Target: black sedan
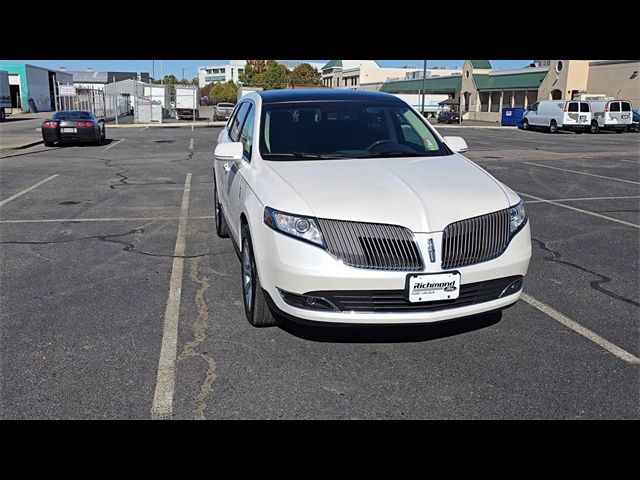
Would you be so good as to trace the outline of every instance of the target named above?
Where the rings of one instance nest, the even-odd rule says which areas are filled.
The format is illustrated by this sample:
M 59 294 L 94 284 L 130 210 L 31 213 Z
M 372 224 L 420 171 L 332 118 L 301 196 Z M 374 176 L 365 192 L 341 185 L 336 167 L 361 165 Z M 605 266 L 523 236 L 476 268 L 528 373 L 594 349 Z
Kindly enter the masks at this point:
M 446 124 L 455 123 L 460 123 L 461 121 L 459 112 L 448 111 L 444 111 L 439 113 L 437 119 L 437 123 L 448 123 Z
M 84 111 L 61 111 L 55 113 L 51 118 L 44 121 L 41 128 L 44 144 L 48 147 L 52 146 L 57 142 L 64 142 L 71 141 L 96 144 L 101 146 L 106 140 L 106 134 L 104 121 L 95 117 L 92 113 Z

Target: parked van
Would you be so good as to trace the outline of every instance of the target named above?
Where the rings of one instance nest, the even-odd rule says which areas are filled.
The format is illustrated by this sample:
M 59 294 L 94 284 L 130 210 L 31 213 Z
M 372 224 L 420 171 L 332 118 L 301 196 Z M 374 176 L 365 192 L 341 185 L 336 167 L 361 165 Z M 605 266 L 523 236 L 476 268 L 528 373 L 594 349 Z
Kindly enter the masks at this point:
M 585 101 L 562 101 L 554 100 L 552 101 L 539 101 L 528 107 L 523 117 L 522 125 L 525 130 L 531 128 L 545 128 L 551 133 L 555 133 L 560 129 L 573 131 L 580 133 L 589 129 L 591 124 L 591 112 L 589 102 Z
M 592 117 L 590 129 L 590 133 L 598 133 L 600 129 L 611 130 L 621 133 L 627 130 L 632 123 L 632 109 L 630 101 L 612 100 L 614 101 L 590 101 Z

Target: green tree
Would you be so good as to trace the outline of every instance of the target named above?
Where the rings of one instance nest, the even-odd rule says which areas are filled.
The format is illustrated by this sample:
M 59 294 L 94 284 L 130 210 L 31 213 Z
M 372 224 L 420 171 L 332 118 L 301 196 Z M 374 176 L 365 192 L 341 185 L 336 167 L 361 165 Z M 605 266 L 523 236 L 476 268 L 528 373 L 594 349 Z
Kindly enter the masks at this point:
M 192 85 L 199 85 L 199 78 L 197 75 L 195 78 L 194 76 L 190 83 Z
M 252 85 L 255 81 L 256 76 L 262 73 L 266 70 L 266 64 L 265 60 L 246 60 L 246 64 L 244 68 L 243 74 L 240 75 L 239 80 L 244 84 L 248 86 Z
M 179 83 L 177 77 L 174 75 L 165 75 L 162 81 L 158 79 L 153 82 L 156 84 L 160 84 L 162 83 L 166 85 L 174 85 Z
M 307 63 L 302 63 L 293 70 L 290 75 L 290 84 L 298 86 L 316 86 L 321 85 L 321 78 L 320 73 L 309 64 Z
M 232 80 L 223 84 L 222 82 L 213 84 L 210 89 L 208 95 L 214 105 L 221 102 L 236 103 L 237 99 L 237 87 Z
M 257 75 L 256 76 L 255 86 L 260 87 L 266 90 L 286 88 L 289 82 L 290 72 L 285 66 L 273 60 L 266 61 L 265 71 Z

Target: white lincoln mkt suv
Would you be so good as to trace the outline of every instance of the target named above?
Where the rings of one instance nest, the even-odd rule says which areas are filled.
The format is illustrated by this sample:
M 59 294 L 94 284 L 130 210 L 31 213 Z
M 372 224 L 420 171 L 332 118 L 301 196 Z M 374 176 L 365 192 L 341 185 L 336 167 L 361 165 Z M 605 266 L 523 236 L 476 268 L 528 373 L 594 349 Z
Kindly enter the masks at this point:
M 468 147 L 461 137 L 441 137 L 416 111 L 396 97 L 383 93 L 319 89 L 258 92 L 244 96 L 220 133 L 214 156 L 214 204 L 217 235 L 230 236 L 240 257 L 244 305 L 248 321 L 255 326 L 273 326 L 279 317 L 334 323 L 387 324 L 428 323 L 503 309 L 519 300 L 531 255 L 530 230 L 522 200 L 516 193 L 459 153 Z

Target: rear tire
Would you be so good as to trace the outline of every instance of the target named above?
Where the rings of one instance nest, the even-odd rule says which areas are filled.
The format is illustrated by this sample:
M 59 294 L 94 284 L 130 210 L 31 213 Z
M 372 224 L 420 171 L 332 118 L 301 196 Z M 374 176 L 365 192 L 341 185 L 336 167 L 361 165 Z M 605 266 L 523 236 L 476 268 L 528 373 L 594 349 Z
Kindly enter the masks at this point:
M 45 139 L 44 144 L 47 147 L 52 147 L 56 144 L 54 142 L 46 141 Z
M 549 129 L 549 133 L 554 134 L 555 134 L 559 131 L 558 130 L 557 124 L 555 120 L 552 120 L 550 123 Z
M 251 238 L 248 226 L 245 223 L 242 227 L 242 244 L 241 267 L 241 274 L 243 294 L 243 302 L 247 319 L 251 325 L 258 328 L 276 326 L 277 321 L 267 304 L 265 294 L 260 284 L 257 272 L 252 246 Z
M 228 228 L 221 205 L 218 198 L 216 181 L 214 175 L 214 216 L 217 236 L 221 238 L 229 238 L 229 233 Z
M 597 121 L 592 121 L 591 125 L 590 126 L 590 133 L 595 134 L 599 133 L 600 127 L 599 129 L 599 125 Z

